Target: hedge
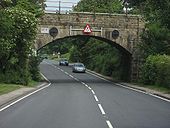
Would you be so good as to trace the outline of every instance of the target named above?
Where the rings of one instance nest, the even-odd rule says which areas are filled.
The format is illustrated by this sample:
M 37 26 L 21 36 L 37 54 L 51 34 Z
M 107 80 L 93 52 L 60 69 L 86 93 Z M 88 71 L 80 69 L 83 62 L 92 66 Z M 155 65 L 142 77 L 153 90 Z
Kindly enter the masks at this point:
M 147 57 L 146 61 L 142 67 L 141 69 L 142 73 L 141 79 L 144 84 L 150 84 L 157 85 L 166 86 L 170 87 L 170 56 L 166 55 L 151 55 Z

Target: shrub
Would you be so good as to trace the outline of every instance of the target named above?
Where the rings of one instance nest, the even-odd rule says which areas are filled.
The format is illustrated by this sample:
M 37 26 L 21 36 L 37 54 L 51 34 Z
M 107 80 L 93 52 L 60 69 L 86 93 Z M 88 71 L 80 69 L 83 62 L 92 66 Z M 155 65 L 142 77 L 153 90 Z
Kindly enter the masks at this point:
M 4 72 L 6 73 L 1 73 L 0 76 L 0 82 L 10 84 L 17 84 L 28 85 L 28 84 L 30 81 L 30 76 L 29 72 L 25 72 L 27 71 L 25 70 L 20 69 L 20 70 L 15 71 L 17 70 L 11 70 Z
M 29 61 L 29 68 L 32 80 L 39 81 L 41 80 L 40 70 L 39 69 L 39 65 L 41 61 L 40 57 L 36 56 L 30 56 Z
M 146 60 L 146 61 L 142 67 L 141 70 L 142 70 L 142 74 L 141 79 L 144 84 L 150 84 L 159 85 L 170 86 L 170 56 L 164 55 L 150 55 Z

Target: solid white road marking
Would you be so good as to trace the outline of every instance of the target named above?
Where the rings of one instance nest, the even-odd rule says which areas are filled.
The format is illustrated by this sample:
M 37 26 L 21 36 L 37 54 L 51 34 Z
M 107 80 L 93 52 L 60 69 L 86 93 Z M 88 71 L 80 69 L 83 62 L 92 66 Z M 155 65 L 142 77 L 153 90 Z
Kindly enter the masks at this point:
M 94 95 L 94 97 L 97 103 L 99 101 L 96 95 Z
M 102 106 L 100 105 L 102 104 L 98 104 L 98 106 L 102 114 L 105 115 L 106 114 Z
M 46 76 L 41 73 L 40 73 L 43 77 L 44 79 L 50 83 L 50 82 L 46 77 Z
M 44 89 L 50 86 L 51 84 L 50 82 L 49 84 L 36 90 L 32 92 L 17 100 L 4 107 L 0 109 L 0 112 L 8 108 L 13 105 L 26 98 Z
M 109 128 L 113 128 L 113 127 L 110 121 L 108 120 L 106 120 L 106 122 Z
M 96 77 L 108 82 L 112 82 L 108 80 L 99 76 L 94 74 L 90 72 L 87 73 L 90 74 Z
M 152 96 L 165 101 L 170 102 L 170 100 L 167 99 L 153 94 L 151 93 L 146 92 L 136 89 L 122 85 L 123 84 L 118 84 L 116 83 L 117 86 L 120 86 L 124 88 L 138 92 L 148 95 Z

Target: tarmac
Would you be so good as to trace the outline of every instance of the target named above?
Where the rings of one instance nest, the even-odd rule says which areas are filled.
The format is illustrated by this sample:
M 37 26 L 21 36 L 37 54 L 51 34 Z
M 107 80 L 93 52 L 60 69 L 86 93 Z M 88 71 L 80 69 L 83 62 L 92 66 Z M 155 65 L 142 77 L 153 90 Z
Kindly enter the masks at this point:
M 48 82 L 42 82 L 44 83 L 40 83 L 38 86 L 34 87 L 23 87 L 14 91 L 10 92 L 6 94 L 0 95 L 0 107 L 4 106 L 4 105 L 9 103 L 19 98 L 36 90 L 48 84 Z M 168 100 L 170 100 L 170 94 L 166 94 L 162 92 L 157 91 L 143 87 L 141 87 L 134 85 L 130 83 L 118 83 L 120 84 L 127 87 L 142 91 L 146 93 L 151 94 L 164 98 Z M 111 81 L 112 81 L 114 80 L 110 77 L 104 76 L 95 72 L 88 70 L 88 72 L 89 72 L 96 75 Z

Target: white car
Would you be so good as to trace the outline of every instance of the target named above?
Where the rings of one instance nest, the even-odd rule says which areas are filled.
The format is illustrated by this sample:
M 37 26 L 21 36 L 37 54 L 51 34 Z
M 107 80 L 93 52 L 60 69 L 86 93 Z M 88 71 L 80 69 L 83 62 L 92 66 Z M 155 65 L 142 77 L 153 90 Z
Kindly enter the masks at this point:
M 83 63 L 75 63 L 74 65 L 73 63 L 72 72 L 80 72 L 85 73 L 86 71 L 86 69 Z

